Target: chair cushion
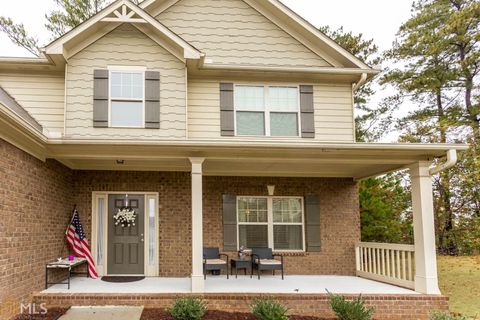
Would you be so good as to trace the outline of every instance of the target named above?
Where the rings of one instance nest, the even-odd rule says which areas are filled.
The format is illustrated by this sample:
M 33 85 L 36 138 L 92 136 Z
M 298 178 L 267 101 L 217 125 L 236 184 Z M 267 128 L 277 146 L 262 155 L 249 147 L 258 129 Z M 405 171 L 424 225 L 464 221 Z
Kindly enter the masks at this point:
M 206 264 L 211 265 L 222 265 L 228 263 L 224 260 L 220 259 L 206 259 Z
M 281 261 L 273 259 L 260 259 L 260 264 L 267 265 L 281 265 L 282 263 Z M 258 260 L 257 258 L 255 262 L 258 264 Z

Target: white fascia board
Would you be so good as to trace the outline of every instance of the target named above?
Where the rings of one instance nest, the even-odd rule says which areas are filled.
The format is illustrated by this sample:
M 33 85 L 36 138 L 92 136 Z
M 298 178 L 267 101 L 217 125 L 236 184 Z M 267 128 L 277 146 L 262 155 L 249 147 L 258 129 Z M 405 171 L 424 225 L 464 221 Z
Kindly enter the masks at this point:
M 324 34 L 310 23 L 287 6 L 278 0 L 261 0 L 266 1 L 273 6 L 284 13 L 307 31 L 313 34 L 326 44 L 331 47 L 347 59 L 356 65 L 360 68 L 365 69 L 370 69 L 371 67 L 366 64 L 349 52 L 339 45 L 333 40 Z
M 49 44 L 45 48 L 45 54 L 63 54 L 63 44 L 67 42 L 85 30 L 89 28 L 95 24 L 101 21 L 102 19 L 122 5 L 126 5 L 130 8 L 130 2 L 126 0 L 119 0 L 114 2 L 92 17 L 81 24 L 55 40 Z
M 378 74 L 381 70 L 371 69 L 346 68 L 324 67 L 311 68 L 309 67 L 281 67 L 259 66 L 237 65 L 233 65 L 211 64 L 206 62 L 199 67 L 202 69 L 209 70 L 223 70 L 246 71 L 278 72 L 306 73 L 323 74 L 352 74 L 356 75 L 369 74 Z
M 145 140 L 141 141 L 137 140 L 111 139 L 63 139 L 61 140 L 49 139 L 49 144 L 68 144 L 91 145 L 111 145 L 112 143 L 119 145 L 159 146 L 200 147 L 221 147 L 242 148 L 277 148 L 310 149 L 339 150 L 375 150 L 388 152 L 395 151 L 436 151 L 441 152 L 453 149 L 460 151 L 468 150 L 469 145 L 465 144 L 447 144 L 397 143 L 358 143 L 312 142 L 293 141 L 288 139 L 257 139 L 253 140 L 237 139 L 232 140 L 222 139 L 198 140 Z

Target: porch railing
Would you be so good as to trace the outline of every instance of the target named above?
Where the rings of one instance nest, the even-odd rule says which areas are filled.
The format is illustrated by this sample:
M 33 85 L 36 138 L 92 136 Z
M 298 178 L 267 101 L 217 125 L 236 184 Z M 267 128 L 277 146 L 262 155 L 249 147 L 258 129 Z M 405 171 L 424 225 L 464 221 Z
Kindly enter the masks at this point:
M 414 282 L 415 269 L 414 262 L 414 245 L 375 243 L 360 242 L 356 244 L 356 272 L 357 276 L 391 284 L 411 289 L 415 289 Z

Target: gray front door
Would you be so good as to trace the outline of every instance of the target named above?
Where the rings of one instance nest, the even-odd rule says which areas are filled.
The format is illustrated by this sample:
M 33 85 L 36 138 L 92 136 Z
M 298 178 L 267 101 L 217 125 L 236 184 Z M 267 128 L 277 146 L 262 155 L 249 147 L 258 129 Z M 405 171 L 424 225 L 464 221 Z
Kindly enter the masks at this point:
M 108 275 L 125 275 L 127 274 L 144 275 L 144 195 L 128 195 L 128 206 L 136 212 L 136 218 L 135 225 L 127 226 L 115 225 L 115 221 L 114 216 L 122 207 L 126 206 L 126 199 L 125 195 L 109 195 L 108 248 Z

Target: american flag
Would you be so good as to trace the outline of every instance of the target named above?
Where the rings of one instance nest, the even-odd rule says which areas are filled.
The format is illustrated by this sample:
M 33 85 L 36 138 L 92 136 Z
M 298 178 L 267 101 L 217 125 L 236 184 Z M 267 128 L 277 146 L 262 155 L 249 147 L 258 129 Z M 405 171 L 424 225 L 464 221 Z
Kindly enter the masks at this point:
M 93 259 L 92 260 L 90 249 L 84 234 L 83 228 L 80 222 L 78 211 L 74 208 L 73 216 L 70 224 L 66 231 L 66 237 L 67 241 L 71 246 L 74 253 L 77 257 L 86 258 L 88 266 L 88 271 L 91 278 L 98 278 L 98 277 Z

